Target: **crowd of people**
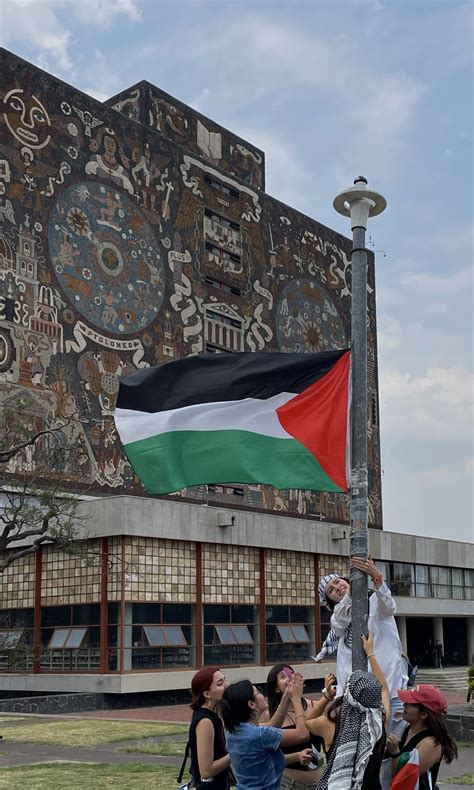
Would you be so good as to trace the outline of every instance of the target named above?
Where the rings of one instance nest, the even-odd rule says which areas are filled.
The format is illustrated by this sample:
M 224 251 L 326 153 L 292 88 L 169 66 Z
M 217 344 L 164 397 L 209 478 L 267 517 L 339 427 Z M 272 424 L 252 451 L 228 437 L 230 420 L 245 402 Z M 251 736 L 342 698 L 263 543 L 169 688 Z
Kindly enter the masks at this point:
M 327 674 L 320 699 L 313 700 L 303 695 L 303 676 L 286 663 L 274 665 L 267 677 L 267 697 L 248 679 L 229 684 L 218 667 L 208 667 L 197 672 L 192 681 L 192 719 L 189 732 L 191 788 L 225 790 L 235 785 L 238 790 L 420 790 L 434 789 L 441 761 L 451 762 L 457 755 L 457 746 L 447 731 L 444 719 L 448 702 L 436 687 L 425 684 L 409 689 L 402 649 L 394 617 L 395 605 L 389 589 L 370 557 L 366 559 L 352 558 L 354 567 L 371 577 L 374 589 L 369 598 L 369 634 L 352 635 L 350 586 L 348 580 L 336 574 L 326 575 L 319 583 L 320 601 L 331 610 L 331 630 L 316 660 L 336 654 L 336 674 Z M 368 663 L 369 672 L 351 671 L 352 638 L 361 638 Z

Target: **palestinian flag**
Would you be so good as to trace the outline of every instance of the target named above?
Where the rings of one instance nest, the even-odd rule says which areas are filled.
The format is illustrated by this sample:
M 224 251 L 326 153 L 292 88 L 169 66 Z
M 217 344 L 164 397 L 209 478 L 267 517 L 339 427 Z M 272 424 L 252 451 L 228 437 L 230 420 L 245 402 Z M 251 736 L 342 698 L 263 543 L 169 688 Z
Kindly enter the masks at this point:
M 150 494 L 164 494 L 197 484 L 230 482 L 269 484 L 282 489 L 298 488 L 322 491 L 342 492 L 348 489 L 348 417 L 350 401 L 350 351 L 343 350 L 318 354 L 251 353 L 207 354 L 185 358 L 152 368 L 147 368 L 121 380 L 115 415 L 116 426 L 130 464 Z
M 402 753 L 397 766 L 397 771 L 390 785 L 390 790 L 418 790 L 419 784 L 419 755 L 416 748 L 410 752 Z

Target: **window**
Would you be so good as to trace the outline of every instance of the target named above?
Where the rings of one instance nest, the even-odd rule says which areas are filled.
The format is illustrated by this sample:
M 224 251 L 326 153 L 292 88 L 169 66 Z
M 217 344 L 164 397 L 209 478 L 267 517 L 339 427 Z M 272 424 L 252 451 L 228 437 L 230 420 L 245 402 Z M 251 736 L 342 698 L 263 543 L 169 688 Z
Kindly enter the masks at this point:
M 237 287 L 229 285 L 213 278 L 209 276 L 205 276 L 205 283 L 211 286 L 216 289 L 239 296 L 241 296 L 241 289 Z
M 209 254 L 209 260 L 213 260 L 225 272 L 229 272 L 238 274 L 242 273 L 242 267 L 240 255 L 225 250 L 218 246 L 210 242 L 206 241 L 205 244 L 205 248 Z
M 398 596 L 414 596 L 415 592 L 413 583 L 414 579 L 414 565 L 403 563 L 392 563 L 391 588 L 393 595 Z
M 434 566 L 430 568 L 430 576 L 433 587 L 433 598 L 451 598 L 451 573 L 449 568 Z
M 205 182 L 218 192 L 236 198 L 240 198 L 240 193 L 237 189 L 233 188 L 206 174 L 205 177 Z
M 311 607 L 299 606 L 267 606 L 266 613 L 266 623 L 267 659 L 272 662 L 281 661 L 305 661 L 310 659 L 311 653 L 314 649 L 314 614 Z
M 194 609 L 190 604 L 166 603 L 134 603 L 132 607 L 132 626 L 125 627 L 125 668 L 130 669 L 156 669 L 190 667 L 194 662 Z
M 208 208 L 205 208 L 205 216 L 212 221 L 220 224 L 225 227 L 231 228 L 239 232 L 240 228 L 238 223 L 223 216 L 215 212 Z
M 242 604 L 234 605 L 230 604 L 205 604 L 204 609 L 204 663 L 224 666 L 254 663 L 258 660 L 258 646 L 257 642 L 258 628 L 258 607 Z
M 286 643 L 297 642 L 309 642 L 309 636 L 304 626 L 277 625 L 276 628 L 282 642 Z
M 100 664 L 100 604 L 89 604 L 43 607 L 41 613 L 42 622 L 41 637 L 42 650 L 41 655 L 41 668 L 47 671 L 68 672 L 74 671 L 85 672 L 89 671 L 98 672 Z
M 204 230 L 205 238 L 228 250 L 232 253 L 236 253 L 240 255 L 242 251 L 242 244 L 239 224 L 206 208 L 204 218 Z
M 451 571 L 452 591 L 452 595 L 453 599 L 458 600 L 463 600 L 465 597 L 464 574 L 463 569 L 452 568 Z
M 237 626 L 227 626 L 221 625 L 215 627 L 218 636 L 220 640 L 221 644 L 253 644 L 253 640 L 250 634 L 248 627 L 243 625 Z
M 416 596 L 419 597 L 423 597 L 423 598 L 432 596 L 430 581 L 429 576 L 429 566 L 417 565 L 415 567 L 416 591 Z
M 87 628 L 55 628 L 47 648 L 50 650 L 79 649 L 84 641 L 87 632 Z
M 149 646 L 153 647 L 170 645 L 173 646 L 186 646 L 187 644 L 182 628 L 179 626 L 144 626 L 143 630 L 147 639 Z

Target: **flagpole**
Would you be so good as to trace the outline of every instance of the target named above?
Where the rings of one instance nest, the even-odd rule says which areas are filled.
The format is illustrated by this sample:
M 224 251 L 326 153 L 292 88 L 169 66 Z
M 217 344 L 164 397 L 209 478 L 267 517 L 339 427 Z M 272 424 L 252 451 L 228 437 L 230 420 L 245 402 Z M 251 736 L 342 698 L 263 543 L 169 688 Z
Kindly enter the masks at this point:
M 367 423 L 367 254 L 365 239 L 368 217 L 382 213 L 386 206 L 386 200 L 382 195 L 367 189 L 367 179 L 359 175 L 352 186 L 337 195 L 332 204 L 336 211 L 345 216 L 350 216 L 353 235 L 352 260 L 351 353 L 352 361 L 352 427 L 350 505 L 350 556 L 366 558 L 369 552 L 368 520 Z M 353 637 L 352 642 L 352 669 L 367 671 L 367 659 L 359 635 L 368 631 L 368 576 L 352 567 L 351 572 L 352 622 Z

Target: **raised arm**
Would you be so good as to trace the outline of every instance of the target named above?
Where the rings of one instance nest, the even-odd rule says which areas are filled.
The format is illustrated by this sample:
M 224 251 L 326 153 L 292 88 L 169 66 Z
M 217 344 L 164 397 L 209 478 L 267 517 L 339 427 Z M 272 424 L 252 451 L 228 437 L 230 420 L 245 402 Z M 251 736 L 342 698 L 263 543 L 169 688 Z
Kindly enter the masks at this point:
M 329 673 L 325 678 L 325 685 L 324 685 L 321 698 L 315 702 L 311 709 L 306 711 L 306 722 L 316 719 L 322 716 L 329 702 L 335 698 L 336 693 L 336 689 L 335 685 L 336 681 L 336 677 L 333 673 Z
M 370 577 L 374 583 L 376 599 L 376 607 L 373 616 L 382 619 L 391 617 L 396 614 L 396 605 L 389 588 L 383 579 L 382 574 L 373 561 L 371 555 L 365 559 L 352 556 L 351 560 L 352 566 Z
M 361 638 L 365 652 L 367 656 L 370 667 L 374 675 L 380 683 L 382 688 L 382 704 L 384 708 L 385 715 L 387 723 L 390 717 L 390 691 L 387 682 L 374 652 L 373 638 L 370 632 L 366 638 L 362 633 Z
M 286 717 L 290 700 L 289 688 L 287 687 L 281 698 L 279 705 L 270 719 L 270 716 L 268 707 L 262 713 L 259 722 L 260 726 L 270 726 L 278 728 L 282 726 Z
M 296 745 L 308 739 L 308 731 L 305 722 L 305 716 L 302 705 L 301 700 L 303 689 L 304 681 L 303 677 L 300 673 L 296 672 L 288 685 L 290 697 L 295 713 L 295 729 L 283 730 L 281 737 L 281 746 L 286 747 Z

